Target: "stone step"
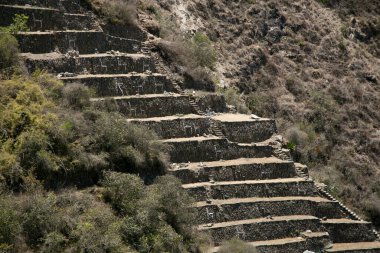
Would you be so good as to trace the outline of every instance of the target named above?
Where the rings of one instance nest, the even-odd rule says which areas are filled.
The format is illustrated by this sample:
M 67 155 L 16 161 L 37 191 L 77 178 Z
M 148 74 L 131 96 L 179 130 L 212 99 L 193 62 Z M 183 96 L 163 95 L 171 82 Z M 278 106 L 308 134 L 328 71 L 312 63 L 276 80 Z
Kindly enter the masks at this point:
M 172 93 L 165 93 L 163 94 L 153 94 L 130 96 L 125 96 L 105 98 L 95 98 L 91 100 L 100 106 L 108 105 L 112 102 L 113 107 L 118 111 L 130 118 L 143 118 L 162 117 L 175 115 L 194 114 L 196 113 L 194 109 L 190 104 L 189 95 L 184 95 Z M 224 98 L 217 95 L 211 96 L 199 97 L 198 99 L 198 103 L 215 111 L 220 111 L 224 110 Z
M 163 94 L 166 92 L 173 92 L 174 90 L 171 83 L 164 75 L 158 74 L 153 74 L 138 73 L 134 74 L 97 75 L 81 75 L 70 77 L 59 77 L 66 83 L 72 83 L 77 82 L 82 83 L 91 88 L 96 92 L 97 96 L 102 97 L 127 96 L 131 96 L 139 94 L 141 95 L 154 94 Z
M 142 41 L 120 38 L 116 39 L 105 34 L 101 31 L 95 30 L 67 30 L 65 31 L 56 31 L 34 32 L 21 32 L 15 35 L 18 39 L 21 52 L 26 53 L 42 54 L 54 52 L 58 52 L 64 54 L 71 50 L 75 50 L 82 54 L 104 53 L 111 50 L 119 51 L 127 53 L 135 53 L 140 51 Z
M 205 134 L 211 134 L 209 127 L 210 127 L 210 122 L 209 118 L 204 116 L 193 114 L 186 115 L 172 116 L 161 117 L 142 119 L 133 119 L 129 121 L 136 124 L 143 125 L 154 131 L 158 134 L 160 138 L 164 139 L 189 137 L 196 136 L 201 136 Z
M 287 196 L 283 197 L 255 198 L 225 199 L 227 200 L 214 200 L 198 202 L 195 205 L 198 212 L 198 216 L 197 221 L 200 223 L 217 223 L 237 220 L 279 216 L 306 215 L 314 216 L 320 218 L 346 218 L 346 215 L 342 212 L 340 210 L 338 202 L 332 201 L 316 196 Z
M 347 243 L 362 242 L 366 242 L 375 241 L 377 238 L 373 230 L 371 222 L 353 220 L 351 219 L 330 219 L 322 221 L 322 224 L 326 229 L 329 233 L 331 238 L 334 243 Z
M 268 197 L 266 198 L 274 197 L 297 196 L 314 196 L 318 195 L 317 190 L 314 185 L 314 182 L 297 177 L 293 178 L 284 178 L 278 179 L 256 180 L 235 181 L 215 182 L 208 182 L 185 184 L 183 186 L 191 196 L 193 196 L 198 201 L 205 201 L 209 199 L 218 199 L 216 200 L 225 199 L 243 198 L 258 197 Z
M 306 216 L 301 215 L 297 216 L 280 216 L 268 218 L 264 218 L 226 222 L 211 224 L 205 224 L 198 226 L 199 231 L 208 232 L 211 236 L 215 244 L 218 245 L 223 241 L 236 237 L 246 241 L 258 241 L 282 239 L 300 236 L 302 232 L 310 231 L 315 232 L 321 232 L 320 220 L 313 216 Z
M 261 241 L 251 242 L 247 242 L 256 248 L 258 252 L 263 253 L 304 253 L 308 250 L 314 252 L 322 252 L 329 243 L 328 233 L 322 232 L 312 232 L 308 233 L 303 233 L 298 237 L 293 237 L 281 239 Z M 215 253 L 219 251 L 220 247 L 215 247 L 208 251 L 211 253 Z
M 274 120 L 270 119 L 262 118 L 254 118 L 250 115 L 225 113 L 226 114 L 219 114 L 211 118 L 216 122 L 223 133 L 229 140 L 236 142 L 245 143 L 260 142 L 268 139 L 277 132 L 276 124 Z
M 211 179 L 217 181 L 229 181 L 252 180 L 284 178 L 291 178 L 297 176 L 293 162 L 284 161 L 274 157 L 269 157 L 267 158 L 241 158 L 233 160 L 219 161 L 196 163 L 172 164 L 169 172 L 177 177 L 185 184 L 199 182 L 209 182 Z
M 346 243 L 334 243 L 330 249 L 327 249 L 327 252 L 336 253 L 379 253 L 380 251 L 380 242 L 376 241 L 377 242 L 366 242 Z
M 153 60 L 149 57 L 142 54 L 129 54 L 108 52 L 110 53 L 92 54 L 83 54 L 76 57 L 71 57 L 58 53 L 36 54 L 25 53 L 20 55 L 24 58 L 29 71 L 32 72 L 38 69 L 44 69 L 54 73 L 62 73 L 66 72 L 80 74 L 86 73 L 91 74 L 125 74 L 131 72 L 143 73 L 148 71 L 151 72 L 155 72 L 155 68 Z
M 164 143 L 169 144 L 169 153 L 172 162 L 176 163 L 217 161 L 223 159 L 229 160 L 243 157 L 250 158 L 269 157 L 272 153 L 272 147 L 267 145 L 243 145 L 236 143 L 232 143 L 225 139 L 214 136 L 199 137 L 180 138 L 172 139 L 163 140 Z
M 0 4 L 0 11 L 2 14 L 0 17 L 0 26 L 8 26 L 13 23 L 13 19 L 16 14 L 21 14 L 25 15 L 29 17 L 27 24 L 28 28 L 32 31 L 49 31 L 57 30 L 55 31 L 68 30 L 100 30 L 100 26 L 93 20 L 91 16 L 85 14 L 65 13 L 61 10 L 54 8 L 31 6 L 23 5 L 25 6 L 15 5 L 6 5 Z

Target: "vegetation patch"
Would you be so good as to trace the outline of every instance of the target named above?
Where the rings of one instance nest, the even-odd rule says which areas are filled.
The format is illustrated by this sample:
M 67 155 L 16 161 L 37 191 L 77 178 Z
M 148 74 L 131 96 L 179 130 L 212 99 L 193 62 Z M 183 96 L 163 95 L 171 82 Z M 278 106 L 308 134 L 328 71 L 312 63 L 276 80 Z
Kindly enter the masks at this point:
M 93 107 L 89 100 L 93 93 L 90 89 L 79 83 L 64 86 L 62 82 L 43 71 L 37 71 L 31 75 L 15 72 L 9 76 L 1 76 L 0 85 L 0 252 L 186 252 L 197 252 L 206 239 L 193 231 L 194 210 L 191 206 L 192 201 L 176 178 L 165 176 L 166 164 L 165 145 L 158 141 L 157 135 L 145 128 L 128 123 L 122 115 Z M 2 58 L 18 59 L 17 41 L 7 32 L 5 40 L 15 47 Z M 18 62 L 11 62 L 7 66 L 23 67 Z M 2 50 L 11 48 L 5 45 Z

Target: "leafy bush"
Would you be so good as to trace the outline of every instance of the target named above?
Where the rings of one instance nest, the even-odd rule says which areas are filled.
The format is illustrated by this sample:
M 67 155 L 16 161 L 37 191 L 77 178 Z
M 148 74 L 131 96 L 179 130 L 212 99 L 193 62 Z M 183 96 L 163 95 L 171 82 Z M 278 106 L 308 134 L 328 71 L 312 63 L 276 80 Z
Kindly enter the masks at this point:
M 267 92 L 258 92 L 254 93 L 250 93 L 247 97 L 246 99 L 246 103 L 250 111 L 260 116 L 265 117 L 274 117 L 276 113 L 278 110 L 278 106 L 279 106 L 276 99 L 272 94 L 268 94 Z
M 250 111 L 248 107 L 246 106 L 245 102 L 239 95 L 237 90 L 233 88 L 228 88 L 226 89 L 222 89 L 218 90 L 224 95 L 227 104 L 235 106 L 235 107 L 239 113 L 248 114 L 250 113 Z
M 16 241 L 16 236 L 20 233 L 21 229 L 20 218 L 14 207 L 10 198 L 0 194 L 0 252 L 6 252 L 12 248 L 12 246 Z
M 6 33 L 0 33 L 0 70 L 13 67 L 17 65 L 19 61 L 19 56 L 18 43 L 16 38 L 10 34 Z
M 257 253 L 257 251 L 254 246 L 252 246 L 239 239 L 235 239 L 237 238 L 230 240 L 223 243 L 222 244 L 220 250 L 217 252 L 222 253 L 232 253 L 230 252 L 239 253 Z
M 185 78 L 185 84 L 186 88 L 198 89 L 202 89 L 211 91 L 215 91 L 214 82 L 214 78 L 211 72 L 215 69 L 217 61 L 217 54 L 212 42 L 205 33 L 197 32 L 194 35 L 182 34 L 177 24 L 163 16 L 164 17 L 160 17 L 160 36 L 166 40 L 158 42 L 158 47 L 163 57 L 172 62 L 182 73 Z
M 306 123 L 299 123 L 290 128 L 286 131 L 284 135 L 288 142 L 287 146 L 291 151 L 294 160 L 300 162 L 307 163 L 318 160 L 322 161 L 327 159 L 328 150 L 328 143 L 324 135 L 316 133 L 314 125 Z
M 85 0 L 93 6 L 93 8 L 99 12 L 107 19 L 113 23 L 124 25 L 130 25 L 134 26 L 137 25 L 137 4 L 136 0 L 113 0 L 109 1 L 109 0 L 105 1 L 93 0 Z
M 13 21 L 11 25 L 7 27 L 0 27 L 0 32 L 9 33 L 15 34 L 19 32 L 25 32 L 29 31 L 29 29 L 27 25 L 27 23 L 29 19 L 29 17 L 23 14 L 15 14 Z
M 90 99 L 93 94 L 90 89 L 82 84 L 78 83 L 73 83 L 69 85 L 66 85 L 63 89 L 63 93 L 64 103 L 68 106 L 78 110 L 79 109 L 83 109 L 89 106 L 90 104 Z
M 324 132 L 332 137 L 335 133 L 336 127 L 340 121 L 341 117 L 339 113 L 339 109 L 338 105 L 332 96 L 318 91 L 312 91 L 311 94 L 311 101 L 310 105 L 311 109 L 311 113 L 309 117 L 309 121 L 313 123 L 315 126 L 316 131 L 320 132 Z
M 166 176 L 160 177 L 150 186 L 144 188 L 142 180 L 136 176 L 111 172 L 107 172 L 103 182 L 105 189 L 104 195 L 106 199 L 120 214 L 124 215 L 123 221 L 121 225 L 121 231 L 124 241 L 140 252 L 187 252 L 191 246 L 197 242 L 197 236 L 194 232 L 192 227 L 194 218 L 194 213 L 190 206 L 192 201 L 182 187 L 178 179 L 171 176 Z
M 144 185 L 141 179 L 135 175 L 129 174 L 123 174 L 108 172 L 106 172 L 102 183 L 106 189 L 104 193 L 105 200 L 111 204 L 118 212 L 124 215 L 134 215 L 137 208 L 137 203 L 140 199 L 144 197 Z
M 44 73 L 36 73 L 29 79 L 20 77 L 10 80 L 0 81 L 0 111 L 2 115 L 0 122 L 1 130 L 0 141 L 0 178 L 12 188 L 20 188 L 27 177 L 31 174 L 44 181 L 46 187 L 52 187 L 57 188 L 69 184 L 82 186 L 91 185 L 98 181 L 102 171 L 107 169 L 134 173 L 138 173 L 148 181 L 152 181 L 156 175 L 163 175 L 167 158 L 163 153 L 166 149 L 165 145 L 158 141 L 157 136 L 146 128 L 129 124 L 122 115 L 94 110 L 89 106 L 89 90 L 83 86 L 78 84 L 69 85 L 62 90 L 62 84 Z M 61 101 L 62 94 L 65 107 L 61 107 L 56 104 Z M 87 108 L 84 112 L 73 110 Z
M 56 230 L 56 225 L 57 227 L 59 217 L 57 215 L 57 210 L 55 205 L 56 201 L 56 196 L 53 194 L 48 194 L 47 196 L 43 196 L 39 195 L 31 196 L 27 199 L 26 198 L 23 205 L 22 216 L 22 224 L 23 232 L 27 239 L 28 245 L 35 246 L 41 242 L 45 236 L 52 232 Z
M 193 64 L 196 66 L 206 67 L 210 69 L 214 69 L 216 64 L 217 58 L 216 52 L 211 41 L 207 35 L 203 33 L 200 32 L 196 32 L 191 38 L 188 42 L 189 54 L 191 54 L 186 56 L 189 57 L 189 60 L 193 60 L 194 62 Z

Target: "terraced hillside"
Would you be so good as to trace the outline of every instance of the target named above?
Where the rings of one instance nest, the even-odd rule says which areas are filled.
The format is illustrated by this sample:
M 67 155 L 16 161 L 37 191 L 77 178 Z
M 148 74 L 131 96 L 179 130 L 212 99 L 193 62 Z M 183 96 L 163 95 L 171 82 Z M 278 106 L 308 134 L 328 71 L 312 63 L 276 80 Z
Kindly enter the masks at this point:
M 112 108 L 124 114 L 130 122 L 147 126 L 156 131 L 165 143 L 170 144 L 171 165 L 169 171 L 183 182 L 183 186 L 196 200 L 195 207 L 199 212 L 196 223 L 199 230 L 209 232 L 215 244 L 214 252 L 220 243 L 233 237 L 238 237 L 256 246 L 260 252 L 274 253 L 279 252 L 303 252 L 307 250 L 315 252 L 380 252 L 380 241 L 371 224 L 362 220 L 320 188 L 308 177 L 306 168 L 289 160 L 286 150 L 282 149 L 281 137 L 276 135 L 276 128 L 274 120 L 230 112 L 222 96 L 201 91 L 182 91 L 180 83 L 173 82 L 163 73 L 156 73 L 154 60 L 144 46 L 145 34 L 137 29 L 113 30 L 102 26 L 95 16 L 83 6 L 80 1 L 34 0 L 32 5 L 27 5 L 30 1 L 2 0 L 0 25 L 9 25 L 14 14 L 22 13 L 29 16 L 30 32 L 24 32 L 17 35 L 28 70 L 46 69 L 55 74 L 66 83 L 81 82 L 97 91 L 97 97 L 91 98 L 94 104 L 112 104 Z

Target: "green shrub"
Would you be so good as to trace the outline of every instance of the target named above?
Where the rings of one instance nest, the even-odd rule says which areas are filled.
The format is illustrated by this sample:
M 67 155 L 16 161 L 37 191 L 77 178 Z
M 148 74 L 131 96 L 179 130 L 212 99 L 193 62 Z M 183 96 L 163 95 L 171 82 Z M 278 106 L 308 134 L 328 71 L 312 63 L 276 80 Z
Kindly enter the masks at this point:
M 187 252 L 190 246 L 198 244 L 198 235 L 195 234 L 192 227 L 194 219 L 194 210 L 190 207 L 192 200 L 181 186 L 179 180 L 171 176 L 166 176 L 160 177 L 151 185 L 144 187 L 142 181 L 136 176 L 112 172 L 107 172 L 103 181 L 105 189 L 104 197 L 119 213 L 125 215 L 120 227 L 123 239 L 127 244 L 132 245 L 138 252 Z
M 250 113 L 250 111 L 248 107 L 246 106 L 245 101 L 241 98 L 240 97 L 237 90 L 233 88 L 228 88 L 226 89 L 219 89 L 219 93 L 220 92 L 224 95 L 227 104 L 232 105 L 236 108 L 239 113 L 248 114 Z
M 16 210 L 14 204 L 12 204 L 12 200 L 8 197 L 4 195 L 0 195 L 0 252 L 8 250 L 10 250 L 12 246 L 15 242 L 17 235 L 20 233 L 21 229 L 20 219 L 19 215 Z
M 262 117 L 275 117 L 275 115 L 278 111 L 279 106 L 276 99 L 273 95 L 266 92 L 254 92 L 249 94 L 249 95 L 246 99 L 246 103 L 248 107 L 251 112 L 258 115 Z
M 53 194 L 49 194 L 46 196 L 39 195 L 37 194 L 26 199 L 23 206 L 22 222 L 23 234 L 25 234 L 29 245 L 34 246 L 42 242 L 45 237 L 51 232 L 55 231 L 58 223 L 57 210 L 55 205 L 56 201 L 56 196 Z
M 10 34 L 6 33 L 0 33 L 0 69 L 2 70 L 4 69 L 13 67 L 17 65 L 19 61 L 19 56 L 18 43 L 16 38 Z
M 100 112 L 92 109 L 89 103 L 90 91 L 85 86 L 78 84 L 69 85 L 62 90 L 62 83 L 42 72 L 37 72 L 30 78 L 19 77 L 9 80 L 0 81 L 0 112 L 2 116 L 0 120 L 0 179 L 12 188 L 22 187 L 24 178 L 31 174 L 44 182 L 46 187 L 59 187 L 69 184 L 84 186 L 97 183 L 102 171 L 107 168 L 113 170 L 138 173 L 148 181 L 153 180 L 155 176 L 163 174 L 166 166 L 165 146 L 154 133 L 142 126 L 136 126 L 128 123 L 122 115 L 115 113 Z M 63 93 L 64 107 L 58 106 Z
M 231 252 L 238 253 L 257 253 L 257 251 L 254 246 L 252 246 L 239 239 L 235 238 L 225 242 L 223 242 L 220 248 L 219 253 L 233 253 Z
M 338 105 L 332 96 L 323 92 L 318 91 L 314 91 L 310 93 L 311 98 L 310 103 L 311 111 L 310 120 L 315 126 L 316 131 L 321 132 L 325 132 L 331 136 L 335 133 L 335 128 L 338 123 L 342 119 L 339 113 L 339 109 Z
M 74 247 L 77 253 L 78 252 L 126 252 L 127 246 L 122 241 L 119 231 L 119 219 L 107 207 L 103 206 L 102 208 L 90 208 L 82 215 L 80 220 L 70 235 L 75 240 Z
M 217 59 L 217 55 L 212 43 L 212 42 L 206 34 L 200 32 L 196 32 L 192 38 L 188 41 L 189 55 L 186 56 L 190 59 L 194 61 L 193 65 L 197 66 L 206 67 L 210 69 L 214 69 Z
M 105 1 L 87 0 L 93 8 L 99 12 L 107 19 L 111 22 L 117 24 L 125 25 L 130 26 L 128 25 L 137 26 L 137 4 L 136 0 L 111 0 Z
M 15 14 L 13 21 L 11 25 L 7 27 L 0 27 L 0 33 L 10 33 L 15 34 L 19 32 L 25 32 L 29 31 L 29 29 L 27 25 L 27 23 L 29 19 L 29 17 L 23 14 Z
M 287 148 L 291 150 L 293 158 L 296 161 L 304 163 L 317 162 L 325 161 L 328 156 L 328 148 L 329 144 L 324 135 L 322 134 L 317 134 L 315 130 L 315 125 L 303 122 L 305 123 L 296 124 L 288 129 L 287 130 L 284 135 L 288 142 Z
M 166 39 L 158 42 L 158 47 L 164 58 L 173 63 L 177 69 L 181 69 L 182 74 L 185 78 L 185 88 L 196 89 L 202 89 L 210 91 L 215 91 L 213 71 L 215 70 L 217 59 L 217 53 L 212 42 L 206 34 L 201 32 L 197 32 L 193 35 L 183 34 L 177 23 L 173 22 L 168 16 L 159 16 L 160 28 L 160 37 Z
M 110 203 L 118 212 L 124 215 L 136 215 L 137 205 L 139 200 L 144 197 L 144 183 L 138 176 L 130 174 L 123 174 L 108 172 L 104 173 L 103 185 L 105 188 L 104 196 L 106 201 Z
M 90 105 L 90 99 L 93 94 L 94 94 L 88 87 L 83 85 L 84 84 L 76 83 L 66 85 L 63 89 L 63 93 L 64 103 L 70 107 L 77 110 L 81 110 Z

